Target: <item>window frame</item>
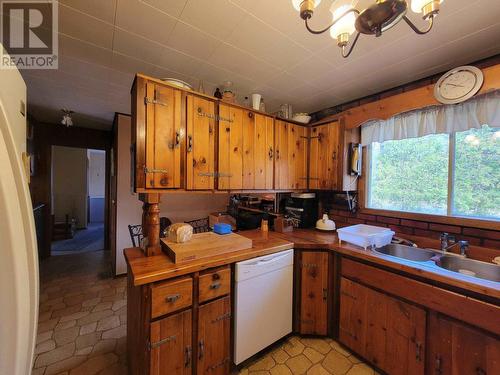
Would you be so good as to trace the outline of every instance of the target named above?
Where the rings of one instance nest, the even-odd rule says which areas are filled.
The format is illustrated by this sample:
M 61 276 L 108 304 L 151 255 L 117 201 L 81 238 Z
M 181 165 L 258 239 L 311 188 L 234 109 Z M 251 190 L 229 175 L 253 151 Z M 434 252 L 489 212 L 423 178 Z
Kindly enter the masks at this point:
M 500 218 L 497 220 L 490 218 L 484 218 L 461 215 L 454 214 L 454 192 L 455 188 L 454 184 L 456 155 L 456 133 L 450 133 L 449 138 L 448 167 L 448 182 L 447 187 L 448 191 L 447 198 L 447 213 L 444 215 L 406 211 L 392 210 L 368 207 L 371 193 L 370 187 L 372 160 L 372 145 L 363 147 L 364 159 L 366 161 L 363 166 L 364 182 L 360 184 L 362 197 L 360 201 L 362 205 L 360 212 L 366 214 L 373 214 L 381 216 L 393 217 L 412 220 L 416 220 L 446 224 L 465 226 L 483 229 L 500 230 Z

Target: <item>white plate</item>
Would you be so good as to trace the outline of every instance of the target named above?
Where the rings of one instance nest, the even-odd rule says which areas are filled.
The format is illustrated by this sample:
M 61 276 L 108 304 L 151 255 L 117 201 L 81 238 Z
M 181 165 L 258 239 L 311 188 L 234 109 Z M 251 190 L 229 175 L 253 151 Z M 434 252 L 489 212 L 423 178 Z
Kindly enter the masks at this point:
M 172 78 L 162 78 L 161 80 L 166 82 L 172 85 L 182 88 L 192 90 L 193 88 L 190 84 L 184 81 L 178 79 Z

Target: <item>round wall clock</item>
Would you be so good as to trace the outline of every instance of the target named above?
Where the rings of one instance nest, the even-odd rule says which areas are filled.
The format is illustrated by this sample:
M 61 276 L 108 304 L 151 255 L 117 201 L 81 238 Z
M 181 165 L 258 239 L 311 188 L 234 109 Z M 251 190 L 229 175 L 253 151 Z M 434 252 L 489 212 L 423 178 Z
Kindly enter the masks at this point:
M 443 75 L 436 84 L 434 88 L 434 94 L 436 99 L 440 102 L 446 104 L 454 104 L 462 102 L 474 96 L 481 88 L 484 79 L 482 71 L 476 67 L 472 66 L 462 66 L 451 70 Z

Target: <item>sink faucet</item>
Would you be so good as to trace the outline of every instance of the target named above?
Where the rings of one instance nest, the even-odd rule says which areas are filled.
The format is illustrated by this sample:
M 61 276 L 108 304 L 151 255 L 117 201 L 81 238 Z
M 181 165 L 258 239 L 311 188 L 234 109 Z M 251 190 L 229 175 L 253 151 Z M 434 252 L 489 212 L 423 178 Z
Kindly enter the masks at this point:
M 441 251 L 444 253 L 455 246 L 459 246 L 460 254 L 462 256 L 467 256 L 467 252 L 469 247 L 469 242 L 464 240 L 457 241 L 455 240 L 455 236 L 450 235 L 447 233 L 442 233 L 440 237 L 441 245 Z

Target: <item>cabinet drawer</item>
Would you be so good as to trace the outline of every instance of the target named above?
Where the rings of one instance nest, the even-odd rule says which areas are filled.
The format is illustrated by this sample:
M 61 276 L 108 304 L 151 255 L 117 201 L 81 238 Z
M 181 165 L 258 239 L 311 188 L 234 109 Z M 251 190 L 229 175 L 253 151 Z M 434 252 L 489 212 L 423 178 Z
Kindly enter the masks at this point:
M 201 303 L 230 293 L 231 285 L 231 274 L 230 267 L 221 268 L 207 272 L 199 277 L 199 302 Z
M 153 285 L 151 288 L 151 317 L 154 318 L 188 307 L 192 305 L 192 295 L 193 283 L 192 278 L 188 277 Z

